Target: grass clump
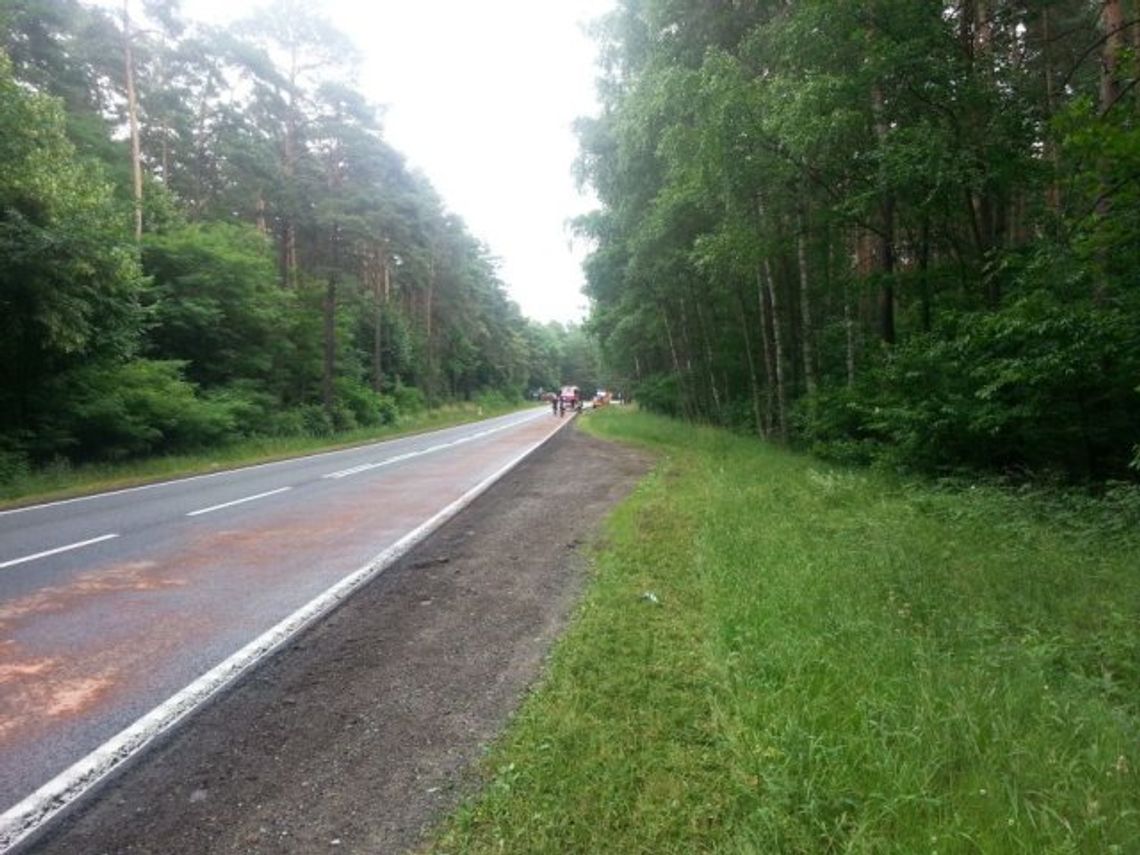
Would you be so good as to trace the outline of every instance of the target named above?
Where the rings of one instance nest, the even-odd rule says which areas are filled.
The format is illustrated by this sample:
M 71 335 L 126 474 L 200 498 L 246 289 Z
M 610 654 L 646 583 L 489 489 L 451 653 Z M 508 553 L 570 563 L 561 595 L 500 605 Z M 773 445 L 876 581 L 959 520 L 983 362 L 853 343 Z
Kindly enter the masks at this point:
M 550 674 L 487 760 L 488 787 L 449 824 L 436 844 L 437 851 L 752 852 L 1130 852 L 1140 835 L 1140 534 L 1105 525 L 1103 508 L 1071 509 L 1063 526 L 1052 525 L 1039 502 L 992 489 L 956 490 L 894 483 L 871 473 L 838 469 L 743 438 L 636 413 L 606 411 L 586 420 L 597 434 L 654 447 L 662 456 L 657 470 L 613 516 L 592 586 L 575 624 L 556 650 Z

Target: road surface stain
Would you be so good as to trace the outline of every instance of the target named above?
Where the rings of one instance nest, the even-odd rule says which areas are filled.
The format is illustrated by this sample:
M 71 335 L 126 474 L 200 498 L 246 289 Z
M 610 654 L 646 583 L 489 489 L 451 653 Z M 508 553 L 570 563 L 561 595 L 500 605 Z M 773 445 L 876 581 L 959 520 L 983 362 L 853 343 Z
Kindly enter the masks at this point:
M 28 596 L 22 597 L 0 606 L 0 631 L 8 630 L 12 625 L 27 618 L 48 613 L 64 612 L 82 603 L 86 603 L 88 597 L 95 595 L 155 591 L 184 586 L 187 581 L 177 578 L 160 578 L 156 572 L 158 565 L 152 561 L 137 561 L 113 565 L 80 575 L 66 585 L 45 587 Z
M 116 683 L 115 669 L 107 669 L 96 675 L 69 675 L 69 664 L 58 658 L 42 658 L 0 663 L 0 745 L 17 738 L 25 738 L 28 732 L 44 725 L 49 721 L 82 715 L 106 696 Z

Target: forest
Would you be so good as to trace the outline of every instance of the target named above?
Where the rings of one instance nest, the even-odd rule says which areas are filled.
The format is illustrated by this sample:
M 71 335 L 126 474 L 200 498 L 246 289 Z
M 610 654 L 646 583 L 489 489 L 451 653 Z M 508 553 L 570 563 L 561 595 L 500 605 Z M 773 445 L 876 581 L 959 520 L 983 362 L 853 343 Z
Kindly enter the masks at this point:
M 579 178 L 595 190 L 602 204 L 576 224 L 596 247 L 586 266 L 593 332 L 607 364 L 652 410 L 793 443 L 836 460 L 939 475 L 987 473 L 997 478 L 1090 484 L 1135 479 L 1140 462 L 1140 4 L 1133 0 L 820 0 L 729 2 L 698 0 L 623 0 L 594 30 L 601 51 L 600 116 L 579 120 Z
M 325 434 L 382 423 L 437 403 L 483 396 L 505 402 L 560 383 L 568 372 L 584 384 L 593 370 L 592 346 L 581 330 L 527 320 L 506 294 L 492 250 L 478 240 L 431 186 L 383 137 L 383 112 L 353 85 L 356 59 L 352 43 L 322 20 L 313 4 L 282 0 L 226 29 L 186 21 L 176 0 L 138 0 L 108 9 L 72 0 L 3 0 L 0 4 L 0 481 L 42 464 L 112 460 L 207 447 L 254 435 Z

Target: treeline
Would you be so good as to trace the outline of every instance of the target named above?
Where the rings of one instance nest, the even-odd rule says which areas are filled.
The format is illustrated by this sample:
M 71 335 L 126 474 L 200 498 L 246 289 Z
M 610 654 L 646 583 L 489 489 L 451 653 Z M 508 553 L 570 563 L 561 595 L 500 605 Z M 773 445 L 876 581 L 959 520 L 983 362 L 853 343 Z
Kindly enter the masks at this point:
M 1117 0 L 891 0 L 710 3 L 703 0 L 625 0 L 596 27 L 603 58 L 601 117 L 579 122 L 581 176 L 598 191 L 602 208 L 578 224 L 597 244 L 587 266 L 593 328 L 609 366 L 632 380 L 643 406 L 795 441 L 842 460 L 881 461 L 915 470 L 1058 474 L 1073 480 L 1133 477 L 1140 461 L 1140 2 Z
M 126 4 L 116 14 L 71 0 L 3 0 L 0 17 L 0 477 L 45 460 L 110 458 L 199 447 L 250 434 L 324 433 L 391 421 L 402 411 L 487 393 L 516 398 L 531 388 L 556 386 L 584 349 L 581 331 L 527 321 L 506 296 L 492 255 L 383 138 L 379 112 L 353 85 L 353 46 L 313 13 L 312 4 L 283 0 L 227 30 L 187 23 L 173 0 Z

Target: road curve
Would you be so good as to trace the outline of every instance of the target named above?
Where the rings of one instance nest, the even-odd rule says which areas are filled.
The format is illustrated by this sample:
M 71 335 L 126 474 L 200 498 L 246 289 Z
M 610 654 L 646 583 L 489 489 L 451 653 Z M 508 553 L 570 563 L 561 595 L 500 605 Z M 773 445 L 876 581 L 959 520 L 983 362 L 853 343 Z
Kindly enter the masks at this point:
M 566 423 L 543 408 L 382 443 L 0 513 L 0 810 L 0 850 L 22 837 L 36 813 L 48 815 L 76 793 L 51 789 L 87 763 L 89 777 L 98 777 L 122 758 L 99 755 L 135 750 L 123 737 L 162 713 L 165 727 L 390 561 Z

